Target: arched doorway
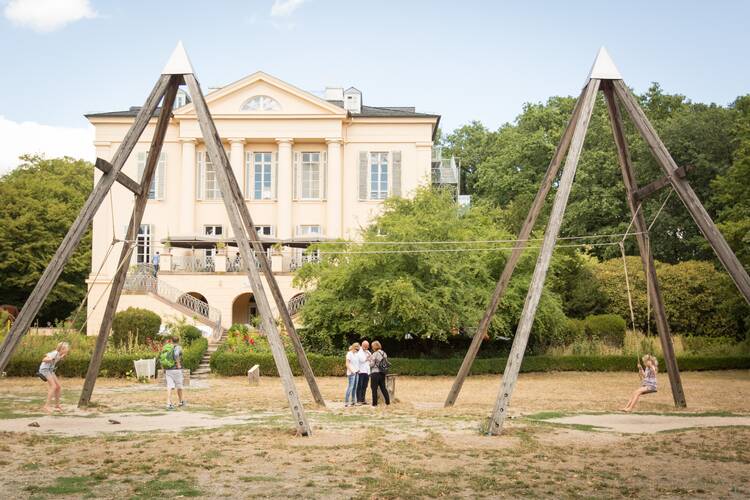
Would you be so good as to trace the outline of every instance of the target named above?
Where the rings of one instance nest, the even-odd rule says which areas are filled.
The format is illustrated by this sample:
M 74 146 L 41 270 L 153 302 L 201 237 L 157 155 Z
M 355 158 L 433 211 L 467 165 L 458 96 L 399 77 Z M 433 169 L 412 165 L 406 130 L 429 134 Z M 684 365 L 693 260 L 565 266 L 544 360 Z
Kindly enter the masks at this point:
M 208 304 L 208 301 L 204 295 L 200 293 L 196 292 L 189 292 L 185 295 L 189 295 L 199 300 Z
M 258 309 L 253 294 L 249 292 L 238 295 L 234 300 L 232 307 L 232 324 L 251 324 L 254 318 L 258 316 Z

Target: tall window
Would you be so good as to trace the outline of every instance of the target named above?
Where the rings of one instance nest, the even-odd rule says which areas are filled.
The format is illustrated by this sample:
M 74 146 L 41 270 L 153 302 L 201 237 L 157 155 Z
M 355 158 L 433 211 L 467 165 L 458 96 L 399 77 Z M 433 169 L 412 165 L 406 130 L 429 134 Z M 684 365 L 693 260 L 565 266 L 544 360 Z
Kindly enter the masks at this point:
M 140 225 L 138 234 L 136 240 L 136 263 L 139 264 L 151 263 L 152 251 L 152 225 L 147 224 Z
M 321 199 L 321 165 L 319 152 L 303 152 L 301 163 L 301 189 L 300 196 L 302 200 Z
M 221 199 L 221 194 L 218 180 L 215 168 L 206 152 L 198 152 L 197 156 L 198 166 L 198 187 L 197 191 L 198 199 L 205 200 L 217 200 Z
M 148 199 L 153 200 L 164 200 L 165 175 L 167 160 L 166 152 L 162 151 L 160 154 L 156 169 L 148 192 Z M 145 169 L 148 153 L 143 151 L 137 153 L 138 173 L 138 182 L 142 177 Z
M 388 152 L 374 152 L 370 154 L 369 182 L 370 190 L 370 199 L 380 200 L 388 198 Z
M 274 155 L 270 152 L 257 152 L 253 153 L 248 153 L 246 157 L 246 177 L 247 181 L 246 188 L 247 198 L 252 192 L 252 198 L 258 200 L 267 200 L 274 199 L 275 195 L 274 182 Z
M 223 227 L 220 225 L 204 225 L 204 235 L 214 237 L 219 237 L 219 238 L 223 236 Z M 206 257 L 213 257 L 216 253 L 216 249 L 206 249 L 205 252 Z

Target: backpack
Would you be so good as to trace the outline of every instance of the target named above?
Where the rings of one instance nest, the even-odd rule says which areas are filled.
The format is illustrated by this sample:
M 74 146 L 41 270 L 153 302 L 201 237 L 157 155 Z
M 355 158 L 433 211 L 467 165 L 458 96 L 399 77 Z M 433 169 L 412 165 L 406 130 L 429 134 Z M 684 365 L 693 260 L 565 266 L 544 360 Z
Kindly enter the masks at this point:
M 169 369 L 174 368 L 176 364 L 175 357 L 174 348 L 174 344 L 168 343 L 163 346 L 159 356 L 160 366 L 164 369 Z
M 382 352 L 382 356 L 380 361 L 378 362 L 377 366 L 378 370 L 382 373 L 387 374 L 391 366 L 391 364 L 389 361 L 385 352 L 381 351 Z

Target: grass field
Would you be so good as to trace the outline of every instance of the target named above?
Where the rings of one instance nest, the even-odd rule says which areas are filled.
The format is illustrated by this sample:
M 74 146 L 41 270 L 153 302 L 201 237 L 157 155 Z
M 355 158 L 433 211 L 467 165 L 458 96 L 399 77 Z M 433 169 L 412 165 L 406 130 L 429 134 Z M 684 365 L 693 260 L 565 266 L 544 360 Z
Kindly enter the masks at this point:
M 188 390 L 189 408 L 168 414 L 163 410 L 164 394 L 154 386 L 113 379 L 100 379 L 95 394 L 96 409 L 88 414 L 74 410 L 82 379 L 63 380 L 66 417 L 41 417 L 39 411 L 46 387 L 36 379 L 0 379 L 0 468 L 0 490 L 5 498 L 67 498 L 246 497 L 395 498 L 430 497 L 593 497 L 714 496 L 746 498 L 750 495 L 750 426 L 691 428 L 692 415 L 750 415 L 750 374 L 746 371 L 684 373 L 683 378 L 689 409 L 677 412 L 673 407 L 666 377 L 662 376 L 663 391 L 645 398 L 637 410 L 643 414 L 679 415 L 684 424 L 669 432 L 625 434 L 589 426 L 551 424 L 550 419 L 558 416 L 613 412 L 622 405 L 638 380 L 634 373 L 566 373 L 522 374 L 514 397 L 510 420 L 502 437 L 485 437 L 479 431 L 492 408 L 500 377 L 470 377 L 455 408 L 445 410 L 441 405 L 452 380 L 446 377 L 400 378 L 397 383 L 398 402 L 389 407 L 342 408 L 343 379 L 323 378 L 318 381 L 330 407 L 325 410 L 315 409 L 301 378 L 297 380 L 314 430 L 311 438 L 295 437 L 279 379 L 265 377 L 259 387 L 249 387 L 243 378 L 211 378 L 206 387 Z M 193 427 L 176 432 L 161 430 L 182 422 Z M 132 425 L 148 429 L 137 432 L 120 432 Z M 41 428 L 25 427 L 31 418 L 40 421 Z M 122 422 L 121 426 L 105 424 L 112 416 Z

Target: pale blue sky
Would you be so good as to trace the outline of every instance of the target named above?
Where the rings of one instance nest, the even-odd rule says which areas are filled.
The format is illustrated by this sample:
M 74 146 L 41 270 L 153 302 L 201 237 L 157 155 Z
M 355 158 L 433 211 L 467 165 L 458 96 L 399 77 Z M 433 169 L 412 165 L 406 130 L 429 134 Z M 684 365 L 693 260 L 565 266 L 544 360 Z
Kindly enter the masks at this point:
M 326 85 L 355 86 L 362 90 L 365 104 L 410 106 L 443 115 L 442 128 L 449 130 L 476 118 L 493 128 L 516 117 L 525 102 L 541 101 L 552 95 L 577 94 L 599 46 L 605 44 L 628 84 L 641 92 L 653 81 L 659 81 L 667 92 L 681 92 L 696 101 L 726 103 L 749 91 L 750 1 L 529 1 L 521 2 L 384 0 L 373 2 L 326 0 L 291 0 L 292 8 L 272 15 L 273 0 L 160 1 L 64 0 L 78 6 L 90 4 L 87 17 L 43 33 L 8 10 L 9 3 L 48 2 L 52 0 L 0 0 L 4 15 L 0 19 L 0 116 L 11 122 L 29 121 L 59 127 L 85 127 L 84 112 L 113 110 L 141 104 L 178 39 L 183 40 L 204 88 L 228 83 L 261 69 L 304 89 L 321 91 Z

